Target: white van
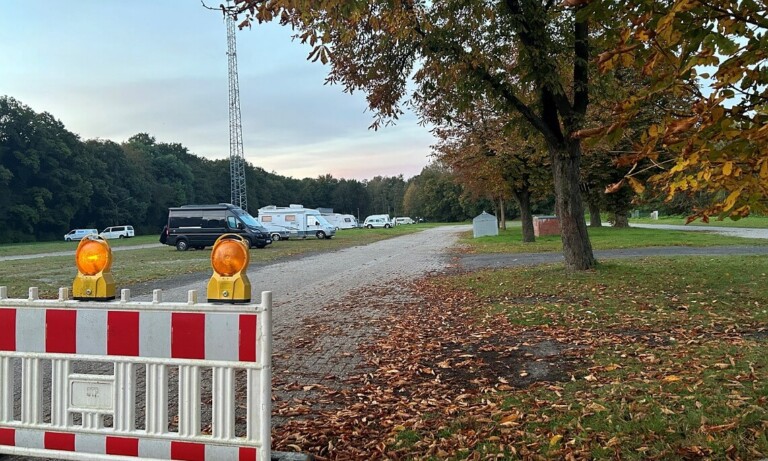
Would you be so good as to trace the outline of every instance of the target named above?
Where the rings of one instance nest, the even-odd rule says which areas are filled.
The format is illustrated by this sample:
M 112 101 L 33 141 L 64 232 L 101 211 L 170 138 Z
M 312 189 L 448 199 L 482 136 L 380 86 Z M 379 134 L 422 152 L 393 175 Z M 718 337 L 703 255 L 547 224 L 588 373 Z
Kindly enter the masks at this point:
M 413 224 L 415 223 L 413 219 L 409 217 L 397 217 L 393 220 L 395 225 L 409 224 Z
M 362 226 L 369 229 L 376 228 L 392 228 L 393 224 L 388 214 L 381 215 L 371 215 L 366 218 Z
M 134 237 L 135 233 L 133 227 L 129 225 L 122 226 L 115 226 L 106 228 L 99 234 L 102 238 L 106 239 L 123 238 L 127 238 Z
M 98 235 L 98 229 L 73 229 L 64 235 L 64 240 L 68 242 L 71 241 L 78 241 L 88 235 Z

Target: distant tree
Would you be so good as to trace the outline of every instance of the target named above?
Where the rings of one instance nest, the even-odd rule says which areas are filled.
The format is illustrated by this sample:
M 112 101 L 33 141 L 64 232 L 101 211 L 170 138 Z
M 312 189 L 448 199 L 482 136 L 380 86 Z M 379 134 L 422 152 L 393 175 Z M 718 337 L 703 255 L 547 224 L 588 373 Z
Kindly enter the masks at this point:
M 25 241 L 54 238 L 62 235 L 73 225 L 72 220 L 82 206 L 87 206 L 93 194 L 93 185 L 89 180 L 91 167 L 82 154 L 82 146 L 77 136 L 66 130 L 61 123 L 48 113 L 36 113 L 31 109 L 12 98 L 3 95 L 0 99 L 0 210 L 0 241 Z
M 403 201 L 406 214 L 431 221 L 446 222 L 462 221 L 470 217 L 462 205 L 462 188 L 454 179 L 449 169 L 439 163 L 432 163 L 422 169 L 421 173 L 410 181 Z

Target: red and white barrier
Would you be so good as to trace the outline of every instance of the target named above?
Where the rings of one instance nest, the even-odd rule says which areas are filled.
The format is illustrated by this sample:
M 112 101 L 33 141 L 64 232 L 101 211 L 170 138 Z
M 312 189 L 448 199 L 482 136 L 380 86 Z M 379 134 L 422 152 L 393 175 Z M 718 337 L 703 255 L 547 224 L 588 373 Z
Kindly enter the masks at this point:
M 161 290 L 155 290 L 153 302 L 131 302 L 128 290 L 123 290 L 121 300 L 107 303 L 69 301 L 67 289 L 60 289 L 59 300 L 39 300 L 36 288 L 31 288 L 29 299 L 7 299 L 5 287 L 0 287 L 0 453 L 78 460 L 126 459 L 233 460 L 270 460 L 271 378 L 271 292 L 262 293 L 261 304 L 232 305 L 197 303 L 197 293 L 191 290 L 187 303 L 163 303 Z M 235 436 L 235 370 L 243 370 L 247 380 L 245 405 L 247 417 L 245 435 Z M 210 369 L 212 397 L 209 433 L 203 433 L 201 415 L 201 373 Z M 178 371 L 178 430 L 169 432 L 169 371 Z M 73 373 L 74 365 L 82 363 L 105 363 L 112 366 L 112 374 L 91 374 Z M 137 372 L 141 368 L 146 382 L 143 407 L 137 409 Z M 50 417 L 44 417 L 43 393 L 50 394 Z M 136 429 L 137 410 L 143 413 L 144 428 Z M 43 379 L 50 363 L 50 381 Z M 105 428 L 105 418 L 111 418 L 111 425 Z

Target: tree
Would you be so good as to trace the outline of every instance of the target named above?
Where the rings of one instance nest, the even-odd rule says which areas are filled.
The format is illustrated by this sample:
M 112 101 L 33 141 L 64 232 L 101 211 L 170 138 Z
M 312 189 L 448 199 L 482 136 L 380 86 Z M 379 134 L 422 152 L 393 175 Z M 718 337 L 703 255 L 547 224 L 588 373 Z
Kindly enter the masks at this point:
M 585 5 L 535 0 L 508 0 L 500 2 L 446 0 L 441 2 L 372 0 L 367 2 L 351 2 L 344 0 L 242 0 L 237 3 L 240 12 L 246 13 L 246 20 L 240 25 L 277 19 L 296 28 L 301 41 L 313 46 L 308 58 L 332 63 L 328 81 L 342 84 L 346 91 L 366 91 L 369 106 L 377 115 L 373 127 L 396 120 L 409 90 L 408 81 L 412 75 L 416 85 L 412 98 L 404 102 L 418 108 L 418 103 L 438 97 L 448 88 L 462 90 L 455 93 L 463 98 L 450 104 L 469 104 L 481 94 L 508 114 L 519 114 L 543 137 L 548 150 L 554 179 L 557 212 L 561 219 L 563 250 L 567 267 L 573 269 L 591 269 L 595 262 L 586 228 L 580 191 L 579 167 L 581 156 L 581 143 L 574 135 L 581 129 L 589 100 L 589 38 L 588 15 L 582 13 Z M 527 104 L 522 94 L 536 94 L 535 104 Z
M 656 162 L 658 173 L 651 180 L 665 189 L 670 201 L 680 194 L 713 199 L 705 207 L 696 211 L 688 220 L 700 217 L 707 220 L 710 215 L 737 219 L 755 211 L 768 211 L 768 75 L 765 71 L 765 51 L 768 47 L 768 9 L 765 2 L 718 0 L 676 0 L 662 3 L 650 0 L 635 0 L 629 3 L 596 0 L 590 3 L 589 10 L 604 11 L 623 22 L 623 26 L 607 33 L 614 45 L 599 56 L 598 65 L 605 72 L 621 67 L 636 69 L 651 80 L 651 84 L 630 95 L 616 107 L 613 123 L 583 135 L 621 132 L 651 99 L 662 93 L 693 98 L 693 103 L 686 111 L 666 111 L 662 120 L 648 127 L 636 152 L 628 160 L 628 179 L 633 178 L 640 160 Z M 673 155 L 667 162 L 659 161 L 658 155 L 666 150 Z
M 523 242 L 535 242 L 533 222 L 532 201 L 534 194 L 543 190 L 546 179 L 544 159 L 534 154 L 537 148 L 536 144 L 524 136 L 522 130 L 504 116 L 493 114 L 491 108 L 485 107 L 456 113 L 450 125 L 434 129 L 440 141 L 434 148 L 438 159 L 443 163 L 450 166 L 457 181 L 475 198 L 488 198 L 499 203 L 498 209 L 500 222 L 505 220 L 503 202 L 511 196 L 517 204 L 520 211 Z

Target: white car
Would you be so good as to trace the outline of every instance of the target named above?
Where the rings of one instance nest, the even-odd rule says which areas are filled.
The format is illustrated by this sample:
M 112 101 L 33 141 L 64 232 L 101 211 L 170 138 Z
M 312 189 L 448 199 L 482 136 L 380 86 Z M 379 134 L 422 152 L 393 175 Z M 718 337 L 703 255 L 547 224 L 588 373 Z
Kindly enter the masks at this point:
M 98 235 L 105 239 L 109 239 L 120 238 L 118 239 L 134 237 L 135 235 L 134 228 L 128 224 L 123 226 L 117 226 L 109 227 L 105 229 Z
M 413 219 L 409 217 L 397 217 L 393 220 L 395 225 L 409 224 L 413 224 L 415 223 Z

